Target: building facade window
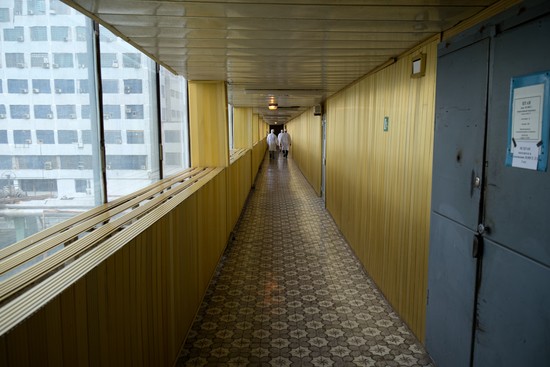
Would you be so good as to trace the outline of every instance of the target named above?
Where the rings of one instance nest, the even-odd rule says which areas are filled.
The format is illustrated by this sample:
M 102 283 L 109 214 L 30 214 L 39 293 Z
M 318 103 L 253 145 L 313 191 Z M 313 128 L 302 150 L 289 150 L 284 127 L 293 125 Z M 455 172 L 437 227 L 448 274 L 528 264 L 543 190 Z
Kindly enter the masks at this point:
M 73 54 L 71 53 L 54 53 L 53 56 L 53 65 L 51 65 L 55 68 L 70 68 L 74 67 Z
M 8 144 L 7 130 L 0 130 L 0 144 Z
M 120 130 L 106 130 L 105 133 L 105 143 L 108 144 L 122 144 L 122 135 Z
M 31 134 L 31 130 L 15 130 L 13 131 L 14 137 L 14 144 L 18 144 L 23 145 L 28 144 L 32 144 Z
M 33 93 L 38 94 L 50 94 L 51 92 L 51 88 L 50 79 L 33 79 L 32 81 L 32 85 Z
M 50 67 L 49 58 L 49 57 L 48 53 L 31 53 L 31 67 L 36 68 L 44 68 L 46 69 Z
M 31 28 L 30 26 L 30 31 L 31 41 L 48 41 L 47 31 L 47 27 L 45 26 L 32 26 Z
M 142 92 L 142 80 L 140 79 L 125 79 L 124 82 L 124 92 L 127 94 L 141 94 Z
M 13 119 L 30 119 L 30 106 L 28 105 L 10 105 L 10 117 Z
M 69 34 L 70 28 L 67 26 L 53 26 L 50 28 L 51 36 L 51 40 L 54 41 L 59 41 L 66 42 L 70 41 L 70 37 Z
M 24 37 L 24 27 L 15 27 L 13 28 L 7 28 L 3 29 L 4 41 L 11 42 L 24 42 L 25 38 Z
M 102 87 L 103 93 L 119 93 L 119 89 L 118 84 L 119 86 L 119 81 L 116 79 L 103 79 L 102 82 Z
M 64 94 L 68 93 L 72 94 L 75 93 L 75 81 L 71 79 L 56 79 L 55 78 L 54 83 L 55 92 L 59 94 Z
M 133 130 L 129 130 L 126 132 L 127 138 L 127 144 L 145 144 L 144 131 Z
M 33 106 L 34 112 L 34 117 L 37 119 L 53 119 L 54 117 L 52 109 L 50 105 L 35 105 Z
M 27 94 L 28 92 L 28 80 L 26 79 L 8 79 L 8 93 L 17 94 Z
M 38 130 L 36 131 L 36 135 L 37 143 L 40 144 L 55 144 L 54 131 L 52 130 Z
M 78 138 L 77 131 L 75 130 L 59 130 L 57 131 L 58 135 L 58 144 L 69 144 L 78 143 Z
M 126 115 L 126 119 L 144 119 L 144 106 L 142 105 L 126 105 L 125 108 Z
M 139 53 L 124 53 L 123 56 L 123 67 L 126 68 L 140 68 L 141 66 L 141 54 Z
M 111 119 L 121 119 L 121 106 L 117 105 L 104 105 L 103 107 L 104 117 L 106 120 Z
M 6 63 L 6 67 L 11 68 L 25 68 L 26 66 L 25 62 L 24 53 L 6 53 L 5 56 Z
M 8 8 L 0 8 L 0 22 L 9 22 L 10 20 L 10 9 Z
M 76 106 L 74 105 L 56 105 L 57 118 L 62 119 L 75 119 L 77 118 L 76 111 Z
M 46 9 L 45 0 L 27 0 L 27 11 L 28 15 L 43 15 L 46 13 Z

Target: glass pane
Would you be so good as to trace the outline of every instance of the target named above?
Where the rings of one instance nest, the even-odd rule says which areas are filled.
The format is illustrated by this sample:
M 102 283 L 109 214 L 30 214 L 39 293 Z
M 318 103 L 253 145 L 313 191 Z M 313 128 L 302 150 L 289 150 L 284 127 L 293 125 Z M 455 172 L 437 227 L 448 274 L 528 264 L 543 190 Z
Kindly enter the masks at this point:
M 0 205 L 3 209 L 0 215 L 0 248 L 4 247 L 103 203 L 99 164 L 98 113 L 93 68 L 79 68 L 75 63 L 75 53 L 85 55 L 86 65 L 94 65 L 91 21 L 84 16 L 75 12 L 59 1 L 26 0 L 3 2 L 15 16 L 8 22 L 0 22 L 0 35 L 8 37 L 0 37 L 0 79 L 4 84 L 4 91 L 0 100 Z M 77 81 L 86 80 L 86 90 L 76 93 Z M 79 113 L 86 106 L 87 119 L 80 118 Z M 70 36 L 75 33 L 78 26 L 80 38 L 76 41 Z M 54 14 L 71 14 L 71 16 L 60 16 Z
M 100 27 L 101 71 L 102 69 L 104 126 L 105 132 L 107 176 L 107 188 L 108 200 L 112 200 L 135 191 L 152 183 L 159 180 L 158 131 L 156 96 L 156 64 L 132 46 L 114 35 L 107 29 Z M 135 92 L 131 89 L 128 93 L 126 87 L 135 88 Z
M 165 177 L 175 174 L 190 166 L 189 157 L 189 148 L 188 127 L 187 82 L 183 77 L 175 75 L 161 66 L 160 71 L 160 87 L 161 95 L 160 99 L 161 107 L 161 122 L 163 149 L 163 171 Z

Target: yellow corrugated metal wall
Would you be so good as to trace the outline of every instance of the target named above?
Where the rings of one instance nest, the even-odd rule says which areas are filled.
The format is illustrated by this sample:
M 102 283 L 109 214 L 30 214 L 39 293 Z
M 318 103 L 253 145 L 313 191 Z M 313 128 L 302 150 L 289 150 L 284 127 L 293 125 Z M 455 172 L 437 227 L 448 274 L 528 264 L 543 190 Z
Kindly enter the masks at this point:
M 291 157 L 295 160 L 299 167 L 314 189 L 318 196 L 321 194 L 321 173 L 322 135 L 321 116 L 314 116 L 313 107 L 285 126 L 291 137 L 292 143 L 291 150 Z
M 326 104 L 327 122 L 326 206 L 367 271 L 396 310 L 418 337 L 423 340 L 424 334 L 428 255 L 432 157 L 437 49 L 438 40 L 434 39 L 399 59 L 393 64 L 359 81 L 329 99 Z M 426 75 L 421 78 L 410 78 L 411 58 L 421 53 L 426 53 Z M 384 116 L 389 118 L 389 130 L 384 132 Z

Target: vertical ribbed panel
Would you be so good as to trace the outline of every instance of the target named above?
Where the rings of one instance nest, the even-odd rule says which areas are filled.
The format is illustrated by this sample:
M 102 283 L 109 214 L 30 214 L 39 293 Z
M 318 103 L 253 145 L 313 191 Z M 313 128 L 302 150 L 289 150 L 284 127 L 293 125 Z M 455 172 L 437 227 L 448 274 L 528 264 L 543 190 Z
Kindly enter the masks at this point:
M 408 56 L 402 57 L 394 64 L 356 83 L 329 99 L 327 103 L 327 125 L 326 205 L 328 209 L 364 266 L 396 310 L 421 340 L 424 336 L 431 181 L 437 46 L 437 41 L 432 41 Z M 410 78 L 411 58 L 421 52 L 427 54 L 426 75 L 421 78 Z M 386 133 L 383 128 L 386 115 L 389 119 L 389 129 Z M 318 132 L 314 131 L 313 136 L 318 137 Z
M 314 116 L 314 109 L 312 108 L 305 112 L 285 126 L 291 137 L 292 144 L 290 152 L 292 157 L 297 163 L 304 175 L 315 191 L 317 195 L 321 195 L 322 141 L 322 133 L 321 116 Z
M 226 169 L 221 171 L 197 191 L 153 223 L 112 255 L 91 270 L 28 318 L 0 337 L 0 365 L 8 366 L 38 365 L 65 366 L 172 366 L 196 313 L 208 284 L 227 242 L 228 234 L 227 219 L 228 192 L 244 192 L 243 185 L 227 187 Z M 241 179 L 248 180 L 249 169 L 245 154 L 242 158 Z M 240 202 L 244 193 L 239 193 Z

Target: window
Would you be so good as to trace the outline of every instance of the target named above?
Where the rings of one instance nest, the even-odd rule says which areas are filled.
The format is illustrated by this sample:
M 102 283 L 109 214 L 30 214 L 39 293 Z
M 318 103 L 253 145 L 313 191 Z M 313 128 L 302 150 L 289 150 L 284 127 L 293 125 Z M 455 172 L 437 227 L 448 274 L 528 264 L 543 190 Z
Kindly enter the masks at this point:
M 42 15 L 46 13 L 46 11 L 45 0 L 27 0 L 27 4 L 28 14 L 31 15 Z
M 0 8 L 0 22 L 9 22 L 10 20 L 10 15 L 9 8 Z
M 139 155 L 111 155 L 106 157 L 107 164 L 109 169 L 128 170 L 147 170 L 146 160 L 147 156 Z
M 24 79 L 8 79 L 8 93 L 17 94 L 24 94 L 28 93 L 28 80 Z
M 69 33 L 69 27 L 65 26 L 52 26 L 51 29 L 51 40 L 54 41 L 65 41 L 65 42 L 70 40 Z
M 37 143 L 40 144 L 55 144 L 54 131 L 52 130 L 37 130 L 36 133 Z
M 9 8 L 10 23 L 0 22 L 0 81 L 4 89 L 0 97 L 0 127 L 5 133 L 0 132 L 0 141 L 7 140 L 11 146 L 0 144 L 0 148 L 7 157 L 0 159 L 0 166 L 3 162 L 6 168 L 0 170 L 13 172 L 19 182 L 23 181 L 35 208 L 29 222 L 34 224 L 25 228 L 13 221 L 7 207 L 0 215 L 2 230 L 1 247 L 9 244 L 10 238 L 16 238 L 15 233 L 29 235 L 66 219 L 69 213 L 59 214 L 50 212 L 44 222 L 38 212 L 41 202 L 34 195 L 56 195 L 58 187 L 68 198 L 75 194 L 74 180 L 87 180 L 91 188 L 89 201 L 80 205 L 92 207 L 103 202 L 102 183 L 97 181 L 101 175 L 88 168 L 100 169 L 100 151 L 89 146 L 80 150 L 78 143 L 86 139 L 98 144 L 96 119 L 77 119 L 82 111 L 88 115 L 99 109 L 95 98 L 96 78 L 89 70 L 79 69 L 77 64 L 94 65 L 96 56 L 91 51 L 94 45 L 85 43 L 93 40 L 93 21 L 58 0 L 0 0 L 0 8 Z M 28 89 L 28 94 L 8 94 L 8 78 L 14 80 L 9 86 L 14 92 L 19 88 Z M 85 78 L 83 86 L 89 94 L 75 94 L 81 86 L 74 81 Z M 66 43 L 65 39 L 74 41 L 77 35 L 85 35 L 80 42 Z M 69 201 L 58 201 L 59 206 L 75 204 Z M 125 101 L 116 100 L 111 103 L 123 105 Z M 15 203 L 14 211 L 18 209 L 23 203 Z M 118 74 L 106 78 L 122 79 Z M 60 165 L 74 168 L 61 170 Z M 5 41 L 4 34 L 13 41 Z M 80 56 L 74 57 L 76 51 L 81 52 Z M 86 158 L 77 155 L 87 153 Z M 34 170 L 27 173 L 20 170 Z M 56 89 L 65 94 L 57 94 Z M 62 17 L 58 14 L 71 14 Z M 49 180 L 38 180 L 43 177 Z
M 75 81 L 71 79 L 56 79 L 55 78 L 54 83 L 55 92 L 59 94 L 64 94 L 68 93 L 72 94 L 75 93 Z
M 105 79 L 103 80 L 102 81 L 102 87 L 103 93 L 118 93 L 118 80 L 116 79 Z
M 88 68 L 88 64 L 89 60 L 90 59 L 88 54 L 84 53 L 78 53 L 76 54 L 78 67 L 82 69 L 87 68 Z
M 45 193 L 50 193 L 52 194 L 57 193 L 58 189 L 57 188 L 57 181 L 52 179 L 39 179 L 35 180 L 27 179 L 19 180 L 20 188 L 24 191 L 28 193 L 32 193 L 32 192 L 36 193 L 40 192 Z
M 76 143 L 78 142 L 78 138 L 77 131 L 75 130 L 59 130 L 57 131 L 58 137 L 58 144 L 71 144 Z
M 143 119 L 144 117 L 144 112 L 143 105 L 126 105 L 126 111 L 125 109 L 126 115 L 126 119 Z
M 106 120 L 109 119 L 121 119 L 121 109 L 119 105 L 104 105 L 103 108 L 104 113 L 104 117 Z
M 121 131 L 119 130 L 106 130 L 105 133 L 105 143 L 108 144 L 122 144 L 122 138 Z
M 142 92 L 142 80 L 140 79 L 125 79 L 124 82 L 124 90 L 126 94 L 141 94 Z
M 29 130 L 15 130 L 13 131 L 14 135 L 14 144 L 30 144 L 32 143 L 31 136 L 31 131 Z
M 53 119 L 53 113 L 52 109 L 50 105 L 34 105 L 34 115 L 36 119 Z
M 70 68 L 74 67 L 73 57 L 73 53 L 54 53 L 53 56 L 53 65 L 51 65 L 55 68 Z
M 24 40 L 24 27 L 16 27 L 12 28 L 6 28 L 3 30 L 4 36 L 4 41 L 21 42 L 25 41 Z
M 0 169 L 6 169 L 11 170 L 13 167 L 13 160 L 12 156 L 0 156 Z
M 37 94 L 39 93 L 43 94 L 44 93 L 48 94 L 51 93 L 50 80 L 48 79 L 33 79 L 32 82 L 33 93 Z
M 124 53 L 123 56 L 123 64 L 124 68 L 140 68 L 141 66 L 141 54 L 139 53 Z
M 85 94 L 89 93 L 89 84 L 87 79 L 81 79 L 77 82 L 79 83 L 79 87 L 78 92 L 81 93 Z
M 87 193 L 89 186 L 89 180 L 81 179 L 75 179 L 75 192 L 80 193 Z
M 76 28 L 76 40 L 79 41 L 86 41 L 88 33 L 87 29 L 86 27 L 78 26 Z
M 8 144 L 7 131 L 8 130 L 0 130 L 0 144 Z
M 159 79 L 160 83 L 161 96 L 160 100 L 161 106 L 161 125 L 163 141 L 163 149 L 164 157 L 163 161 L 165 176 L 172 175 L 184 169 L 189 167 L 187 109 L 187 84 L 184 78 L 173 74 L 164 68 L 160 67 Z M 178 96 L 175 99 L 172 95 Z
M 164 130 L 164 142 L 167 143 L 180 143 L 182 139 L 182 132 L 179 130 Z
M 50 14 L 54 15 L 57 14 L 61 14 L 66 15 L 71 14 L 71 7 L 67 6 L 60 1 L 58 0 L 50 0 Z
M 59 119 L 75 119 L 77 118 L 76 111 L 76 106 L 74 105 L 57 105 L 56 107 L 58 120 Z
M 101 67 L 104 68 L 117 68 L 119 67 L 117 57 L 115 53 L 102 53 L 101 56 Z
M 23 5 L 23 1 L 21 0 L 14 0 L 14 15 L 20 15 L 24 14 L 22 13 Z
M 92 134 L 91 130 L 84 130 L 81 132 L 82 136 L 82 143 L 85 144 L 91 144 L 92 142 Z
M 32 41 L 46 41 L 48 40 L 47 33 L 47 27 L 43 26 L 32 26 L 34 27 L 30 27 L 31 42 Z
M 60 169 L 92 169 L 92 163 L 91 156 L 60 156 Z
M 30 119 L 30 109 L 29 105 L 10 105 L 10 117 L 13 119 Z
M 144 131 L 132 130 L 128 130 L 127 133 L 127 144 L 143 144 L 145 143 L 144 138 Z
M 89 119 L 91 118 L 90 113 L 90 105 L 82 105 L 81 108 L 81 115 L 82 119 Z
M 26 67 L 25 63 L 24 54 L 22 53 L 7 53 L 5 54 L 6 62 L 6 67 L 11 68 L 24 68 Z
M 165 156 L 165 165 L 170 166 L 182 167 L 182 155 L 178 153 L 166 153 Z
M 31 67 L 44 68 L 49 68 L 50 66 L 49 61 L 49 57 L 48 53 L 31 53 Z

